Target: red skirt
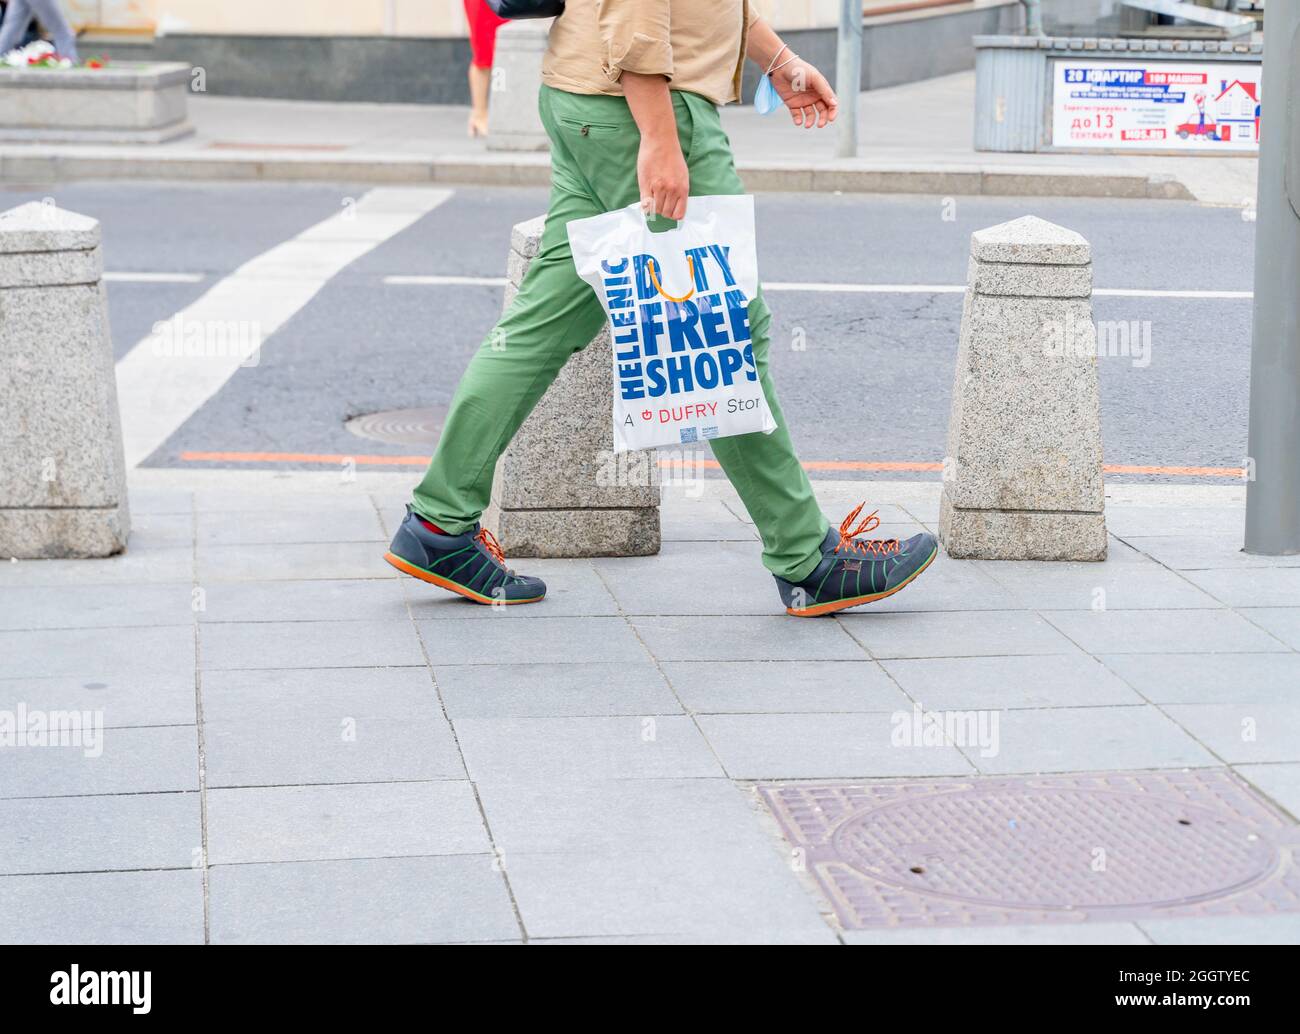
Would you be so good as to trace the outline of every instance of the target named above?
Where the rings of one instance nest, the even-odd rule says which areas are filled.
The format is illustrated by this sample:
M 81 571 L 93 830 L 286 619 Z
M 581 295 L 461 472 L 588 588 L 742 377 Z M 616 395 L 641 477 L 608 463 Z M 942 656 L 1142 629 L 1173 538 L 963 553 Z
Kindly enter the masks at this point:
M 473 65 L 480 68 L 490 68 L 493 63 L 497 28 L 507 20 L 494 13 L 485 0 L 464 0 L 465 15 L 468 21 Z

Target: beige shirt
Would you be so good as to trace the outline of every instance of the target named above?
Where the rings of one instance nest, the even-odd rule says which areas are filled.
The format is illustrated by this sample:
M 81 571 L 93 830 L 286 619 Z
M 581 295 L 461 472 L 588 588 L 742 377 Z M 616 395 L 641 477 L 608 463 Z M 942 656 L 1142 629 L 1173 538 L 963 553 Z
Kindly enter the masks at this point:
M 670 78 L 670 88 L 699 94 L 720 105 L 738 99 L 749 26 L 759 17 L 749 0 L 567 0 L 565 12 L 552 25 L 542 70 L 543 84 L 573 93 L 622 95 L 619 78 L 624 71 L 645 74 L 660 74 Z

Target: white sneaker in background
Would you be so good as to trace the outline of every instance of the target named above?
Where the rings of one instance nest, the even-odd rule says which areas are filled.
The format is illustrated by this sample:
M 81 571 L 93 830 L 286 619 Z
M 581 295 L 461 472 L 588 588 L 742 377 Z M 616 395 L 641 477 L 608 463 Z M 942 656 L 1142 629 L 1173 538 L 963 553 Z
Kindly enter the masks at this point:
M 32 58 L 41 59 L 55 53 L 53 45 L 44 40 L 36 40 L 25 47 L 17 48 L 7 53 L 0 60 L 8 67 L 24 67 L 31 63 Z

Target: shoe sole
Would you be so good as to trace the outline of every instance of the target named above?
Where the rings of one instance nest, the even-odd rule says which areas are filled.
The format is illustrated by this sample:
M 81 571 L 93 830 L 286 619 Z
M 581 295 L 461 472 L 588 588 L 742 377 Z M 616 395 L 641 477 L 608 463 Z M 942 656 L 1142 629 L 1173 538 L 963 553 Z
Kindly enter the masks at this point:
M 801 617 L 816 617 L 865 604 L 879 601 L 902 590 L 930 566 L 939 551 L 937 545 L 931 554 L 921 566 L 897 586 L 880 593 L 829 602 L 805 609 L 786 608 L 786 614 Z
M 449 580 L 418 567 L 390 552 L 386 552 L 383 559 L 402 572 L 425 582 L 432 584 L 483 605 L 511 605 L 533 603 L 544 599 L 545 595 L 529 598 L 510 600 L 486 597 Z

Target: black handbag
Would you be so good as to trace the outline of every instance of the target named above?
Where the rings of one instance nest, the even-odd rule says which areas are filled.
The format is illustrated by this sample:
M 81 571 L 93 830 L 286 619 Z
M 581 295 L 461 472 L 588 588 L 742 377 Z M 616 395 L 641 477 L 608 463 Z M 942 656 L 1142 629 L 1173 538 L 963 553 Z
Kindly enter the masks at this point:
M 500 17 L 511 20 L 556 17 L 564 13 L 565 0 L 487 0 L 488 6 Z

